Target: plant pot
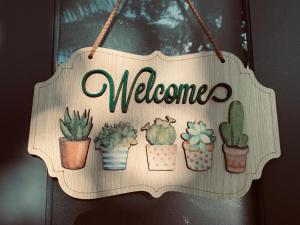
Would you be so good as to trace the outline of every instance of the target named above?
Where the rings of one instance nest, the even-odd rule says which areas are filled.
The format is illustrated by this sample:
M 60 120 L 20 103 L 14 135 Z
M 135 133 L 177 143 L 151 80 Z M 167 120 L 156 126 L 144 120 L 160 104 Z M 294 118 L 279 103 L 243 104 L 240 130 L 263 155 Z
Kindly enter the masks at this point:
M 81 169 L 85 167 L 89 146 L 91 139 L 89 138 L 85 140 L 79 141 L 70 141 L 65 138 L 60 138 L 59 141 L 60 150 L 61 162 L 62 167 L 66 169 L 74 170 Z
M 225 143 L 223 146 L 224 154 L 225 152 L 225 157 L 226 167 L 227 171 L 234 173 L 240 173 L 245 172 L 246 168 L 246 166 L 247 154 L 249 150 L 248 146 L 245 148 L 239 148 L 227 146 Z
M 101 150 L 102 152 L 102 159 L 103 169 L 106 170 L 125 170 L 126 168 L 128 155 L 128 151 L 129 151 L 128 147 L 121 147 L 110 150 Z
M 186 161 L 187 166 L 190 170 L 197 171 L 205 171 L 211 168 L 212 166 L 212 152 L 214 148 L 214 145 L 212 144 L 206 144 L 208 150 L 207 151 L 199 150 L 190 150 L 190 146 L 189 142 L 185 141 L 184 143 L 183 141 L 183 145 Z
M 146 145 L 148 167 L 150 171 L 171 171 L 175 170 L 176 165 L 176 161 L 177 145 Z

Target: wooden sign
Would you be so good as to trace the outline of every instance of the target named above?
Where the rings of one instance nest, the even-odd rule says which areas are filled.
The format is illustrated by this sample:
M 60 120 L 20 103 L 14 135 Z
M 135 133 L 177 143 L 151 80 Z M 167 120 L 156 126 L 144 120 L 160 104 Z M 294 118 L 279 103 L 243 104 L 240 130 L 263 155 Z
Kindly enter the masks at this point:
M 232 54 L 224 52 L 226 63 L 221 63 L 212 51 L 182 56 L 168 57 L 157 51 L 147 57 L 101 48 L 96 53 L 93 59 L 88 59 L 90 48 L 83 48 L 74 53 L 67 64 L 59 66 L 54 76 L 47 81 L 38 83 L 35 87 L 29 143 L 29 153 L 41 157 L 46 164 L 50 176 L 57 177 L 61 187 L 70 196 L 81 199 L 92 199 L 138 191 L 145 191 L 158 198 L 165 192 L 175 191 L 216 198 L 239 198 L 249 190 L 252 180 L 260 178 L 264 166 L 270 159 L 280 157 L 280 148 L 274 91 L 259 84 L 251 70 L 245 68 L 239 59 Z

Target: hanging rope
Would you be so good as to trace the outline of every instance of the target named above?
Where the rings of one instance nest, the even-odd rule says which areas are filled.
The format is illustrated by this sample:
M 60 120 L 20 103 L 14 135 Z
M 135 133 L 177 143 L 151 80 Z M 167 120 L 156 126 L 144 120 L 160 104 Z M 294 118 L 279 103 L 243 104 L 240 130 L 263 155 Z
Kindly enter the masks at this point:
M 118 1 L 114 7 L 109 17 L 105 23 L 105 24 L 98 36 L 93 45 L 89 55 L 88 58 L 91 59 L 93 58 L 94 54 L 96 51 L 99 45 L 101 45 L 106 34 L 120 6 L 123 0 L 118 0 Z
M 220 61 L 224 64 L 225 60 L 217 44 L 207 26 L 197 10 L 191 0 L 186 0 L 190 8 L 194 14 L 201 27 L 206 35 L 207 35 L 208 39 L 212 45 L 215 52 Z M 88 58 L 91 59 L 93 58 L 94 54 L 99 46 L 101 45 L 107 32 L 110 27 L 113 20 L 123 0 L 118 0 L 111 13 L 109 17 L 105 23 L 104 26 L 98 36 L 93 45 L 89 55 Z M 126 0 L 126 1 L 123 5 L 124 8 L 127 4 L 128 0 Z
M 197 20 L 211 43 L 216 54 L 222 63 L 226 62 L 218 46 L 211 33 L 206 25 L 204 21 L 195 7 L 191 0 L 186 0 L 190 8 L 194 14 Z

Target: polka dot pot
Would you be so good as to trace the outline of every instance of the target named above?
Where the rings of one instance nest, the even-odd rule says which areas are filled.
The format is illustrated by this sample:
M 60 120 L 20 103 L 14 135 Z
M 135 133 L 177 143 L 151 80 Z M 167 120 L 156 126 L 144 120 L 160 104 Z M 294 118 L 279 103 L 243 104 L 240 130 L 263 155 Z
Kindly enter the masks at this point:
M 190 150 L 190 145 L 187 141 L 183 143 L 183 147 L 184 149 L 187 167 L 191 170 L 196 171 L 205 171 L 211 168 L 212 166 L 212 152 L 214 147 L 213 144 L 207 144 L 207 151 L 200 150 Z
M 247 155 L 249 151 L 249 149 L 248 147 L 244 148 L 234 148 L 230 147 L 225 144 L 224 143 L 223 148 L 225 154 L 225 158 L 226 166 L 227 171 L 234 173 L 240 173 L 245 172 L 246 168 L 246 165 Z
M 176 164 L 177 145 L 147 145 L 146 148 L 147 153 L 148 167 L 150 171 L 171 171 L 175 170 Z

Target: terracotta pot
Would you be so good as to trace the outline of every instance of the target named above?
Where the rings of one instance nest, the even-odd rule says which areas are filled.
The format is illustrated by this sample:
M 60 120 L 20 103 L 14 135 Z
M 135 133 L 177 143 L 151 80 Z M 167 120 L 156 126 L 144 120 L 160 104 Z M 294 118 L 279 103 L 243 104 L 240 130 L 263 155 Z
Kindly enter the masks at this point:
M 102 152 L 102 159 L 103 169 L 106 170 L 125 170 L 126 168 L 128 155 L 128 151 L 129 151 L 128 147 L 121 147 L 110 150 L 101 150 Z
M 186 161 L 187 167 L 192 170 L 197 171 L 205 171 L 211 168 L 212 166 L 212 152 L 214 148 L 214 145 L 212 144 L 206 144 L 208 151 L 198 150 L 190 150 L 190 146 L 189 142 L 185 141 L 184 143 L 183 141 L 183 145 Z
M 91 139 L 89 138 L 85 140 L 79 141 L 69 141 L 65 138 L 60 138 L 59 141 L 60 150 L 61 162 L 62 167 L 66 168 L 67 169 L 75 170 L 83 168 L 85 166 L 90 143 Z
M 240 173 L 245 172 L 246 168 L 246 166 L 247 154 L 249 150 L 248 146 L 245 148 L 239 148 L 227 146 L 225 143 L 223 146 L 223 149 L 225 154 L 225 158 L 227 171 L 234 173 Z
M 146 145 L 146 146 L 148 165 L 149 170 L 154 171 L 171 171 L 175 170 L 176 165 L 176 161 L 177 145 Z

